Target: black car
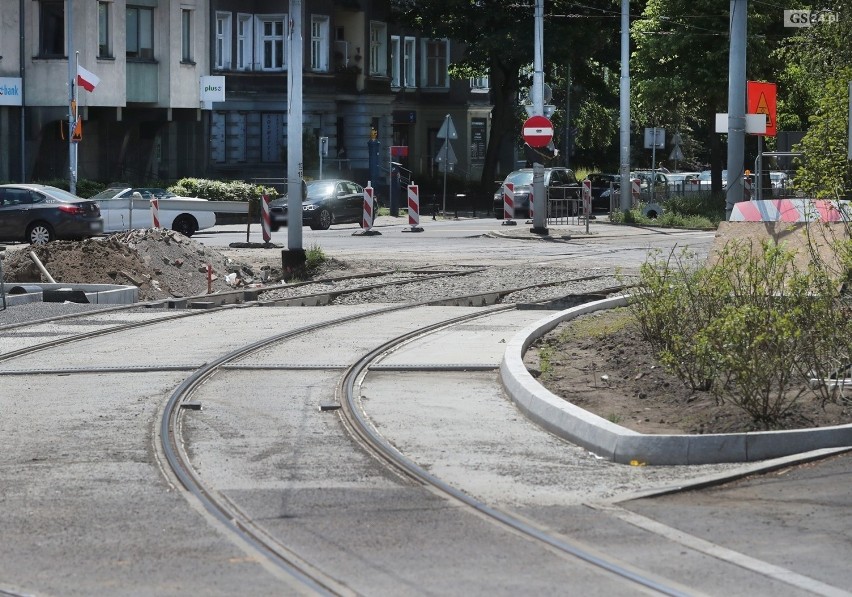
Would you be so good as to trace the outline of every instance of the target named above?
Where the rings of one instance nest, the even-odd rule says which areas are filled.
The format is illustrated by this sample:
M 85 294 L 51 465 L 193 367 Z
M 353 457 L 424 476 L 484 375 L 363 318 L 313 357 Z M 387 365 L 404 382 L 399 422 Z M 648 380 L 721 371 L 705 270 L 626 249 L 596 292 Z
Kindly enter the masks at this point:
M 598 173 L 592 173 L 587 176 L 591 183 L 592 201 L 592 209 L 595 210 L 609 211 L 610 207 L 610 188 L 617 189 L 620 187 L 620 174 Z
M 52 186 L 33 184 L 0 184 L 0 241 L 17 241 L 40 245 L 55 240 L 77 240 L 103 233 L 103 222 L 97 203 Z
M 307 225 L 316 230 L 327 230 L 332 224 L 347 223 L 360 223 L 363 214 L 364 188 L 352 181 L 336 179 L 306 181 L 306 197 L 302 203 L 302 217 L 303 225 Z M 275 231 L 288 224 L 288 198 L 285 196 L 270 202 L 270 230 Z
M 578 201 L 581 191 L 581 187 L 572 169 L 561 167 L 544 168 L 544 185 L 547 197 L 552 200 L 567 200 L 555 204 L 559 210 L 564 211 L 568 212 L 549 215 L 577 215 L 579 207 Z M 512 183 L 514 187 L 514 218 L 529 218 L 529 202 L 533 184 L 533 168 L 523 168 L 510 173 L 496 191 L 493 200 L 494 214 L 497 219 L 504 219 L 504 213 L 503 190 L 505 183 Z

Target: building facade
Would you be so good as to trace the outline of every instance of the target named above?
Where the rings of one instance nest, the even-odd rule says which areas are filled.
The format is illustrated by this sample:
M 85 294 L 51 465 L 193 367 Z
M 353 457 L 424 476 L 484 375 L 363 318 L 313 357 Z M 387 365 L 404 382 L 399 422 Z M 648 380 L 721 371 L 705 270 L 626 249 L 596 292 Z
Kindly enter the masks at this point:
M 77 110 L 82 121 L 82 134 L 77 146 L 78 179 L 140 183 L 155 180 L 170 182 L 185 176 L 248 180 L 276 179 L 286 177 L 288 88 L 291 29 L 288 1 L 268 0 L 4 0 L 0 34 L 0 88 L 0 108 L 0 141 L 7 150 L 0 154 L 0 180 L 43 180 L 69 178 L 68 128 L 71 87 L 78 63 L 101 79 L 92 92 L 77 88 Z M 448 114 L 459 137 L 451 142 L 456 161 L 451 172 L 464 179 L 478 180 L 487 142 L 490 107 L 486 81 L 451 80 L 447 70 L 462 49 L 449 40 L 432 40 L 394 27 L 387 0 L 306 0 L 302 2 L 303 128 L 299 135 L 303 145 L 305 177 L 339 174 L 365 183 L 368 176 L 379 176 L 378 186 L 387 183 L 391 159 L 420 177 L 438 174 L 443 160 L 436 160 L 445 140 L 436 137 Z M 201 103 L 200 80 L 209 75 L 225 77 L 225 101 Z M 17 83 L 20 102 L 11 95 Z

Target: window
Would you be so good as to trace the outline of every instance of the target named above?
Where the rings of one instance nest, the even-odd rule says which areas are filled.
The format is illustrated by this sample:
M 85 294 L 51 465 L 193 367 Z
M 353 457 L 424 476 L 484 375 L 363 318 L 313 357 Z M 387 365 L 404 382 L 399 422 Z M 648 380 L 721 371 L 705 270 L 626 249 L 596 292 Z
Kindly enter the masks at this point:
M 149 8 L 128 6 L 126 14 L 126 56 L 131 59 L 148 60 L 153 60 L 153 9 Z
M 488 91 L 490 87 L 489 78 L 486 74 L 482 76 L 472 77 L 470 80 L 470 86 L 472 91 L 479 92 Z
M 231 69 L 231 13 L 217 12 L 215 24 L 215 59 L 214 68 L 219 69 Z
M 193 62 L 192 49 L 192 10 L 188 9 L 181 9 L 181 34 L 182 44 L 181 61 L 187 63 Z
M 311 20 L 311 54 L 310 58 L 311 70 L 325 72 L 329 71 L 329 19 L 325 16 L 313 16 Z
M 111 2 L 106 2 L 100 1 L 98 4 L 98 58 L 112 58 L 112 44 L 110 24 L 111 24 L 110 14 Z
M 416 42 L 414 37 L 407 37 L 404 39 L 403 58 L 403 86 L 412 88 L 416 87 Z
M 423 78 L 423 85 L 426 87 L 448 87 L 449 83 L 448 76 L 448 40 L 444 39 L 440 40 L 429 39 L 431 40 L 423 40 L 424 65 Z
M 260 69 L 266 71 L 281 71 L 286 67 L 285 48 L 285 30 L 286 16 L 260 15 L 258 19 L 258 52 L 260 56 Z
M 390 66 L 391 86 L 394 87 L 400 87 L 401 83 L 401 76 L 400 63 L 401 57 L 400 53 L 401 49 L 401 42 L 399 36 L 391 36 L 390 49 L 391 68 Z
M 65 0 L 42 0 L 39 5 L 39 57 L 65 57 Z
M 237 19 L 237 61 L 236 66 L 237 70 L 251 70 L 253 61 L 252 42 L 252 16 L 245 14 L 238 14 Z
M 369 58 L 370 60 L 369 71 L 371 75 L 387 75 L 387 28 L 385 23 L 377 22 L 370 22 L 370 50 Z

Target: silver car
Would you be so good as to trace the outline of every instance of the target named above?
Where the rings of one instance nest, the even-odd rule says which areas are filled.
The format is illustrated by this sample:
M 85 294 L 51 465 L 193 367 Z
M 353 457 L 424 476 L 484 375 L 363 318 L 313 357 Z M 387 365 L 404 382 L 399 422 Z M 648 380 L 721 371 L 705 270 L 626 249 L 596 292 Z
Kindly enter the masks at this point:
M 0 241 L 13 242 L 27 242 L 38 245 L 44 244 L 54 240 L 77 240 L 101 234 L 103 230 L 103 222 L 97 203 L 77 196 L 60 188 L 37 184 L 0 184 Z

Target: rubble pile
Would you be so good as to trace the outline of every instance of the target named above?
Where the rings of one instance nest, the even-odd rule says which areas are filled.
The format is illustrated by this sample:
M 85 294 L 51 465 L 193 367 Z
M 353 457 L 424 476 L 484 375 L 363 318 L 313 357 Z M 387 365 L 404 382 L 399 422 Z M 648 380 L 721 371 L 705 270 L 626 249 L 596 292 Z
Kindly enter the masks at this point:
M 203 295 L 208 292 L 208 266 L 210 270 L 210 286 L 214 293 L 267 280 L 271 274 L 267 265 L 259 270 L 244 263 L 239 263 L 217 250 L 203 245 L 174 231 L 159 229 L 138 229 L 114 234 L 107 237 L 74 241 L 55 241 L 43 246 L 23 246 L 15 250 L 8 250 L 3 262 L 5 283 L 36 283 L 48 281 L 30 257 L 30 251 L 34 252 L 54 280 L 62 283 L 123 284 L 139 286 L 139 301 Z

